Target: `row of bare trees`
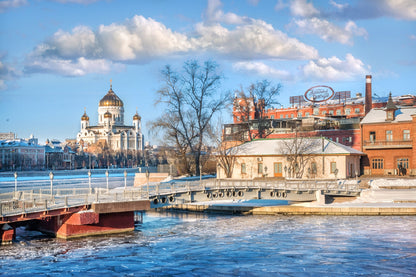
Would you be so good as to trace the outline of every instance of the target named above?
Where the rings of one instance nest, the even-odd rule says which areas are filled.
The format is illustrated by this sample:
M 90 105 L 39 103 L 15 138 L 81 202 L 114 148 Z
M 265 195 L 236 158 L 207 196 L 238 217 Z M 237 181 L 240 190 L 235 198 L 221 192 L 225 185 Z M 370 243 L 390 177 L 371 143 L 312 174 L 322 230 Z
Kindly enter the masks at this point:
M 247 140 L 266 138 L 270 135 L 270 128 L 265 111 L 272 106 L 279 104 L 278 99 L 281 88 L 280 84 L 275 85 L 266 79 L 252 84 L 246 89 L 241 88 L 235 91 L 236 99 L 232 98 L 232 93 L 225 93 L 220 91 L 220 86 L 224 77 L 214 61 L 206 61 L 202 64 L 194 60 L 184 62 L 182 70 L 176 70 L 168 65 L 161 71 L 163 86 L 157 91 L 158 97 L 156 105 L 163 108 L 165 112 L 158 118 L 149 124 L 153 134 L 162 134 L 161 139 L 165 145 L 174 148 L 176 163 L 181 165 L 183 172 L 193 175 L 199 175 L 202 162 L 203 151 L 209 145 L 215 145 L 218 165 L 225 171 L 227 177 L 231 177 L 235 162 L 234 149 L 222 141 L 222 128 L 215 128 L 217 117 L 223 109 L 232 105 L 239 113 L 242 123 L 246 127 L 243 131 L 248 133 Z M 297 154 L 289 157 L 292 168 L 298 167 L 305 164 L 305 158 Z M 290 149 L 293 145 L 289 147 L 291 153 L 300 153 L 303 149 Z M 251 125 L 256 123 L 256 129 Z

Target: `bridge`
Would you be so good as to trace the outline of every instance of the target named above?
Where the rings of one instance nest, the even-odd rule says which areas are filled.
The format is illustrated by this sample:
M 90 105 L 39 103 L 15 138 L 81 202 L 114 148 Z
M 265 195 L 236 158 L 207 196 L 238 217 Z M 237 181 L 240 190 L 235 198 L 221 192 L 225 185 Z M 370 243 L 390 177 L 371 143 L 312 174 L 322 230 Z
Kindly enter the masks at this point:
M 136 212 L 184 203 L 226 200 L 244 200 L 257 199 L 299 201 L 314 201 L 325 195 L 356 196 L 361 192 L 356 181 L 342 182 L 323 180 L 306 181 L 290 180 L 224 180 L 210 179 L 187 182 L 149 183 L 135 187 L 127 186 L 109 189 L 107 184 L 107 188 L 78 187 L 74 188 L 42 188 L 4 193 L 0 194 L 0 232 L 2 244 L 11 242 L 15 234 L 16 227 L 29 225 L 33 228 L 65 239 L 84 236 L 124 232 L 134 230 Z

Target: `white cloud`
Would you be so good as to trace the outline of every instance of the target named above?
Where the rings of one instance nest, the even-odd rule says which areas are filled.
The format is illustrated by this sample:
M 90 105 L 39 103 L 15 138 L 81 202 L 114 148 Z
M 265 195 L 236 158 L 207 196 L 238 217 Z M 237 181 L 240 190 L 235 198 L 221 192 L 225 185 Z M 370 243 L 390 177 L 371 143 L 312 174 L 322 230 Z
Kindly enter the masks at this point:
M 214 51 L 232 58 L 248 59 L 261 58 L 301 59 L 313 59 L 318 57 L 318 51 L 314 48 L 303 43 L 296 39 L 288 37 L 285 33 L 275 29 L 270 25 L 261 20 L 257 20 L 250 24 L 242 25 L 230 30 L 220 25 L 206 26 L 202 24 L 198 24 L 196 29 L 199 36 L 192 40 L 196 47 L 202 50 Z
M 7 83 L 7 82 L 12 81 L 18 78 L 22 75 L 22 73 L 11 65 L 7 63 L 0 61 L 0 90 L 4 90 L 8 88 Z M 3 59 L 4 57 L 2 56 L 1 58 Z
M 205 23 L 209 24 L 214 23 L 218 23 L 220 22 L 228 24 L 234 24 L 238 25 L 251 22 L 253 20 L 248 17 L 244 16 L 240 16 L 234 13 L 225 13 L 221 10 L 222 6 L 222 4 L 220 0 L 208 0 L 208 4 L 204 15 Z
M 230 58 L 250 59 L 255 58 L 306 59 L 314 59 L 318 57 L 318 51 L 314 48 L 290 37 L 261 20 L 254 20 L 249 24 L 238 25 L 235 29 L 228 29 L 217 23 L 208 25 L 201 23 L 197 24 L 193 37 L 189 37 L 182 33 L 174 32 L 155 20 L 141 16 L 135 16 L 121 24 L 101 25 L 96 32 L 85 26 L 77 26 L 70 32 L 59 30 L 50 38 L 36 47 L 26 60 L 26 72 L 53 72 L 67 76 L 76 76 L 91 73 L 93 68 L 102 73 L 110 70 L 108 66 L 111 62 L 120 63 L 140 63 L 170 55 L 209 51 Z M 76 70 L 76 66 L 80 66 L 80 70 Z
M 310 3 L 306 0 L 292 0 L 289 7 L 290 7 L 291 14 L 295 16 L 306 17 L 310 17 L 318 15 L 320 12 L 314 7 L 313 3 L 310 2 Z
M 282 1 L 284 0 L 278 0 L 274 8 L 277 11 L 279 11 L 289 6 L 290 5 L 284 2 Z
M 29 73 L 39 72 L 57 74 L 72 77 L 81 76 L 92 73 L 108 73 L 112 71 L 120 71 L 124 66 L 120 64 L 113 63 L 113 62 L 102 59 L 91 60 L 81 57 L 74 60 L 67 59 L 45 58 L 39 59 L 39 58 L 28 61 L 26 69 L 26 72 Z
M 412 20 L 416 20 L 416 1 L 412 0 L 383 0 L 381 4 L 382 5 L 384 5 L 385 10 L 390 13 L 393 17 L 395 17 L 399 19 Z
M 292 76 L 290 72 L 283 70 L 279 70 L 271 67 L 261 62 L 238 62 L 233 64 L 233 68 L 234 70 L 246 72 L 250 74 L 254 74 L 264 76 L 268 76 L 274 78 L 282 79 L 284 80 L 288 80 L 292 79 Z
M 101 25 L 97 33 L 98 39 L 103 52 L 103 57 L 121 61 L 142 61 L 154 57 L 160 57 L 165 55 L 186 52 L 192 49 L 192 46 L 189 42 L 187 36 L 180 33 L 174 32 L 161 23 L 149 18 L 135 15 L 131 20 L 127 20 L 124 24 L 112 24 L 108 26 Z
M 332 6 L 336 7 L 336 8 L 341 10 L 347 7 L 348 5 L 348 3 L 344 4 L 340 4 L 335 2 L 334 0 L 330 0 L 329 2 Z
M 300 33 L 313 34 L 317 35 L 326 41 L 335 41 L 344 44 L 352 44 L 353 36 L 362 36 L 366 38 L 368 34 L 366 30 L 357 26 L 353 21 L 348 21 L 344 28 L 335 25 L 324 19 L 320 19 L 316 17 L 312 18 L 302 19 L 292 21 L 297 25 L 297 29 Z
M 334 56 L 330 58 L 321 58 L 315 61 L 311 61 L 300 69 L 305 79 L 310 80 L 335 81 L 344 81 L 353 79 L 356 76 L 363 75 L 369 73 L 370 67 L 365 65 L 361 60 L 354 58 L 349 52 L 346 56 L 345 60 L 342 60 Z
M 17 8 L 21 6 L 27 5 L 28 4 L 27 0 L 4 0 L 0 2 L 0 13 L 4 13 L 6 11 L 11 8 Z
M 416 40 L 416 35 L 413 34 L 408 37 L 412 40 Z

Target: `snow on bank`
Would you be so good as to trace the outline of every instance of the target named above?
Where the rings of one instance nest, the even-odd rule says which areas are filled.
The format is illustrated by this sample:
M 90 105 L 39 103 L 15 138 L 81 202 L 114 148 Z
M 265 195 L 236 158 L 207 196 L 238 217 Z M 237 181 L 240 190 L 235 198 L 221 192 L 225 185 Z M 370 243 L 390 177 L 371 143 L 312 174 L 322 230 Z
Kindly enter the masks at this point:
M 372 190 L 377 190 L 385 188 L 403 187 L 404 188 L 415 188 L 416 190 L 416 179 L 399 178 L 389 179 L 382 178 L 380 179 L 369 180 L 369 186 L 370 186 Z

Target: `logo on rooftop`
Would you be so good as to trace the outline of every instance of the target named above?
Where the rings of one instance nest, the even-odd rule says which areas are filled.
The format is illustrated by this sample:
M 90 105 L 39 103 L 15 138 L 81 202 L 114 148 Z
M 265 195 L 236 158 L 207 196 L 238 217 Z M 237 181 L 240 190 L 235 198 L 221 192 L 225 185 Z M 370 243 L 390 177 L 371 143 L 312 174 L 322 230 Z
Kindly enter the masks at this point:
M 323 85 L 320 85 L 309 88 L 304 95 L 305 99 L 311 102 L 323 102 L 328 100 L 332 98 L 335 92 L 334 91 L 331 87 Z

